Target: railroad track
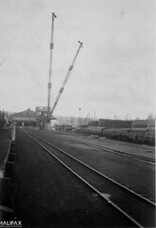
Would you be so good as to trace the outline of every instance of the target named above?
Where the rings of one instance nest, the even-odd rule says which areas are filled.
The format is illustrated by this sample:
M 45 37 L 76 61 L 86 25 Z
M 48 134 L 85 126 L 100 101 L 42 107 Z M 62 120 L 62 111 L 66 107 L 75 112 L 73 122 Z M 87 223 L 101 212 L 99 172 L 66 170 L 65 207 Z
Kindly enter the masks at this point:
M 133 227 L 155 227 L 155 208 L 156 204 L 148 199 L 138 194 L 117 182 L 105 175 L 96 170 L 74 157 L 70 155 L 63 150 L 57 147 L 51 143 L 31 133 L 26 132 L 38 145 L 61 163 L 65 167 L 71 172 L 78 178 L 93 191 L 103 200 L 113 207 L 130 221 L 133 225 Z
M 149 158 L 141 156 L 128 153 L 127 152 L 118 150 L 112 149 L 109 147 L 104 146 L 100 145 L 96 145 L 96 144 L 89 142 L 91 143 L 85 143 L 87 142 L 80 141 L 74 138 L 72 138 L 67 140 L 75 142 L 80 143 L 81 143 L 87 146 L 91 146 L 91 147 L 101 151 L 109 153 L 118 155 L 123 157 L 127 157 L 131 159 L 135 160 L 139 162 L 148 164 L 153 165 L 155 165 L 156 164 L 154 159 Z
M 71 137 L 70 140 L 68 137 L 67 139 L 68 141 L 73 142 L 80 143 L 84 145 L 89 146 L 93 148 L 103 152 L 106 153 L 114 154 L 119 156 L 131 159 L 137 161 L 141 163 L 150 164 L 148 165 L 153 165 L 155 166 L 156 164 L 154 159 L 141 156 L 128 153 L 128 152 L 112 149 L 110 147 L 101 145 L 97 145 L 93 143 L 89 142 L 89 143 L 87 142 L 81 141 Z

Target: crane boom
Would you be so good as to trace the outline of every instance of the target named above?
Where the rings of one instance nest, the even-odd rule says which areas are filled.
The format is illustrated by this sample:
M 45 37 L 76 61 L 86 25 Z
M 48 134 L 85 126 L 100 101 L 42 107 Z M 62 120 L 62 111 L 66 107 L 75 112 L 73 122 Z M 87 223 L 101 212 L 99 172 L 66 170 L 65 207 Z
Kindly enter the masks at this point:
M 71 65 L 70 66 L 67 73 L 65 78 L 60 89 L 55 101 L 55 102 L 51 111 L 50 116 L 52 115 L 57 104 L 63 91 L 64 91 L 64 88 L 67 82 L 71 72 L 73 68 L 78 55 L 80 50 L 83 45 L 83 43 L 79 41 L 78 40 L 79 45 L 78 49 L 74 58 Z

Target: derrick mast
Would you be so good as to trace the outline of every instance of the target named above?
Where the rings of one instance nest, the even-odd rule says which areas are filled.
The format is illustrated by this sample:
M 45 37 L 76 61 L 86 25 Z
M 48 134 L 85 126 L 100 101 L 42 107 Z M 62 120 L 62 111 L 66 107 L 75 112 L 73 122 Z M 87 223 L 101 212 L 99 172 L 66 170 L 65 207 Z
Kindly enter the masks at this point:
M 52 13 L 52 17 L 51 32 L 51 37 L 50 48 L 49 46 L 50 50 L 50 61 L 49 70 L 49 74 L 48 89 L 48 94 L 47 109 L 47 115 L 49 119 L 50 122 L 50 106 L 51 92 L 52 82 L 51 84 L 52 72 L 52 65 L 53 51 L 54 45 L 53 41 L 54 31 L 54 21 L 56 17 L 55 13 Z

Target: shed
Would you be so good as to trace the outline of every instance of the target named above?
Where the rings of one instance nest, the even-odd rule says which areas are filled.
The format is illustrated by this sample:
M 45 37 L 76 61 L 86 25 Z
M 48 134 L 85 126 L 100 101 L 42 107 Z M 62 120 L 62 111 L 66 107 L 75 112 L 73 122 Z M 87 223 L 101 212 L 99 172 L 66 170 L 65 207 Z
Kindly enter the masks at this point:
M 12 117 L 13 122 L 17 122 L 15 123 L 19 126 L 37 126 L 37 122 L 38 122 L 36 117 L 36 113 L 33 111 L 29 109 L 26 110 L 18 113 L 13 114 Z

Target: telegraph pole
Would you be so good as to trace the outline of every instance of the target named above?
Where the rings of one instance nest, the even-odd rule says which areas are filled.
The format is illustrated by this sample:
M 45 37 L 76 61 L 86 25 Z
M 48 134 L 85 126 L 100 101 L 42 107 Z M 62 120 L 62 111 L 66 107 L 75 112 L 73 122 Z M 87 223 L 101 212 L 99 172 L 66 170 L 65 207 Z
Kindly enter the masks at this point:
M 47 106 L 48 116 L 50 119 L 50 104 L 51 92 L 52 82 L 51 84 L 52 72 L 52 63 L 53 51 L 54 45 L 53 41 L 54 31 L 54 20 L 56 17 L 55 13 L 52 12 L 52 17 L 51 32 L 51 41 L 49 49 L 50 47 L 50 59 L 49 74 L 48 89 L 48 99 Z

